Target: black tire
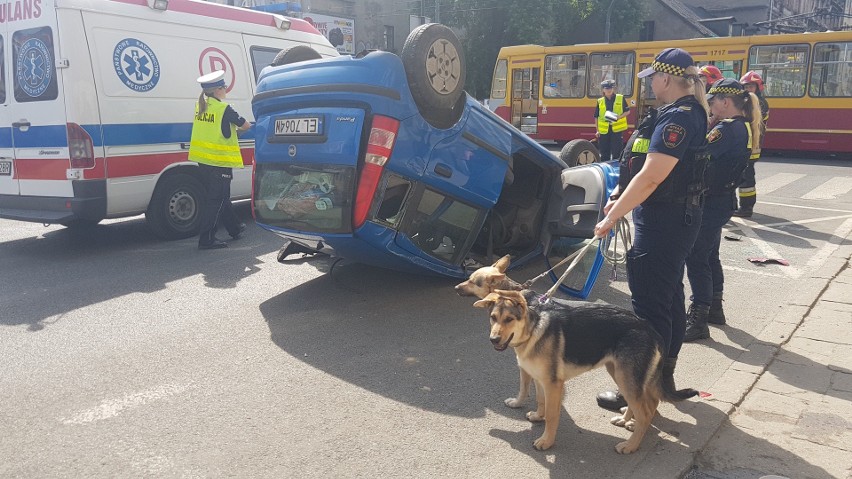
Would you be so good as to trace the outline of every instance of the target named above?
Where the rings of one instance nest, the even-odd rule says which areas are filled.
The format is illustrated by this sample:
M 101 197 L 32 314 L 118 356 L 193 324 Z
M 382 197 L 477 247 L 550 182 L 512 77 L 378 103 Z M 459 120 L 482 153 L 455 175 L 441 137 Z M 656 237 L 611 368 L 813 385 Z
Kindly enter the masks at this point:
M 460 100 L 464 95 L 464 88 L 466 77 L 466 66 L 463 51 L 456 35 L 447 26 L 432 23 L 419 26 L 409 34 L 402 49 L 401 56 L 412 95 L 422 116 L 436 127 L 445 128 L 455 123 L 463 110 L 459 105 Z
M 596 147 L 588 140 L 576 139 L 567 143 L 560 152 L 559 158 L 570 167 L 574 167 L 580 165 L 595 163 L 600 161 L 600 154 Z
M 281 50 L 276 56 L 271 64 L 273 66 L 279 66 L 304 61 L 319 59 L 322 57 L 317 51 L 310 47 L 305 45 L 298 45 Z
M 201 217 L 200 212 L 205 200 L 205 193 L 201 182 L 193 176 L 185 173 L 176 173 L 163 178 L 155 189 L 146 214 L 147 223 L 155 235 L 163 239 L 170 240 L 191 237 L 198 234 L 200 226 Z

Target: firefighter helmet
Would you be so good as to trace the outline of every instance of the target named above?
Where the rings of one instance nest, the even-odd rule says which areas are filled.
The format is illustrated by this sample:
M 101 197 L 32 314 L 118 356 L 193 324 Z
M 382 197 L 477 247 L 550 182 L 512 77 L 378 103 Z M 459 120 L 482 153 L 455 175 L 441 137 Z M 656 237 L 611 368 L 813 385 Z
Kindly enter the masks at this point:
M 764 89 L 764 85 L 762 77 L 757 73 L 753 71 L 749 71 L 740 79 L 740 83 L 744 85 L 750 83 L 754 83 L 757 87 L 758 91 L 762 92 Z
M 724 78 L 720 70 L 715 66 L 710 64 L 699 67 L 699 75 L 706 77 L 706 85 L 712 85 L 717 81 Z

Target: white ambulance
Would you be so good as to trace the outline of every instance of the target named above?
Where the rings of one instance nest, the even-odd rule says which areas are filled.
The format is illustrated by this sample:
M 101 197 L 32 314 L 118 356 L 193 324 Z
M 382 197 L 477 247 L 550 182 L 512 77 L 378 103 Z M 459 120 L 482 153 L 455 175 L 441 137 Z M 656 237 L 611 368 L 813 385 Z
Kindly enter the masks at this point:
M 298 45 L 307 45 L 323 56 L 337 56 L 337 50 L 312 26 L 303 20 L 194 0 L 0 0 L 0 218 L 70 226 L 91 225 L 103 219 L 144 214 L 155 234 L 166 239 L 187 237 L 197 233 L 203 189 L 197 175 L 197 165 L 187 161 L 193 114 L 200 90 L 195 78 L 215 70 L 225 69 L 229 103 L 249 121 L 257 74 L 282 50 Z M 250 197 L 254 142 L 251 134 L 240 136 L 245 169 L 235 171 L 232 189 L 234 199 Z

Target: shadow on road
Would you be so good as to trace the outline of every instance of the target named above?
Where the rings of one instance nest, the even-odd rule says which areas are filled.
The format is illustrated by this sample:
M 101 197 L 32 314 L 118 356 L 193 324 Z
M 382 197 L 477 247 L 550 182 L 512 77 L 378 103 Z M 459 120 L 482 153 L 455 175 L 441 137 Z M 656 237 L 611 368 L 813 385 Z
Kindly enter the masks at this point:
M 237 214 L 250 225 L 244 236 L 225 250 L 197 251 L 197 238 L 166 242 L 155 237 L 141 219 L 128 220 L 79 230 L 64 228 L 48 231 L 42 235 L 0 243 L 0 282 L 3 286 L 3 293 L 0 297 L 0 325 L 28 325 L 29 330 L 38 331 L 62 319 L 64 314 L 77 309 L 130 294 L 159 291 L 171 282 L 202 273 L 208 288 L 233 288 L 240 280 L 256 271 L 260 262 L 257 258 L 279 248 L 282 241 L 254 226 L 247 205 L 237 205 Z

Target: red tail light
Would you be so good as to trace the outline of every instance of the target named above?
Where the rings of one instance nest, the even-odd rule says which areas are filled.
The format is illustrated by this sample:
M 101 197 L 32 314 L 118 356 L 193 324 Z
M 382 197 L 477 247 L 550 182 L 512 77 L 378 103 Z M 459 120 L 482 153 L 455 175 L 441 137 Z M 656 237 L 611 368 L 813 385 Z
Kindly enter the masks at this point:
M 67 123 L 66 132 L 67 130 L 68 144 L 72 168 L 93 168 L 95 165 L 94 150 L 91 136 L 79 125 L 75 123 Z
M 357 228 L 363 225 L 366 220 L 374 196 L 385 165 L 392 153 L 399 126 L 399 121 L 388 117 L 380 116 L 374 116 L 365 158 L 365 164 L 359 179 L 354 210 L 353 227 Z

